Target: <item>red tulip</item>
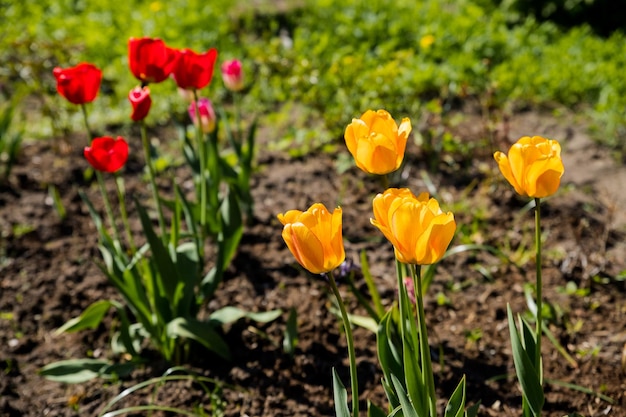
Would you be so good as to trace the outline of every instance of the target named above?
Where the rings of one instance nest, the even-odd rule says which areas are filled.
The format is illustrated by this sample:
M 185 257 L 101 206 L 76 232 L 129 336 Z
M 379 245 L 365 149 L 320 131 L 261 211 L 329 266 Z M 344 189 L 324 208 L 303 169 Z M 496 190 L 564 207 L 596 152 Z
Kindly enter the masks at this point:
M 118 136 L 116 140 L 111 137 L 106 136 L 95 138 L 92 142 L 90 147 L 85 147 L 84 151 L 84 155 L 93 168 L 99 171 L 111 173 L 116 171 L 122 167 L 126 162 L 128 157 L 128 144 L 123 138 Z
M 177 50 L 167 47 L 162 39 L 145 37 L 143 38 L 130 38 L 128 43 L 129 49 L 129 54 L 128 56 L 130 69 L 134 76 L 143 83 L 158 83 L 163 81 L 169 77 L 173 70 L 177 55 Z
M 140 121 L 144 119 L 147 115 L 150 109 L 152 102 L 150 95 L 149 87 L 145 86 L 143 87 L 137 86 L 130 91 L 128 98 L 131 104 L 133 109 L 131 115 L 131 119 L 134 121 Z
M 185 49 L 178 51 L 178 57 L 173 71 L 174 79 L 179 87 L 185 89 L 199 89 L 203 88 L 209 84 L 213 74 L 214 66 L 217 56 L 217 50 L 213 48 L 202 54 L 198 54 L 189 49 Z
M 74 67 L 63 69 L 58 67 L 53 69 L 53 73 L 57 82 L 57 91 L 70 102 L 74 104 L 83 104 L 91 102 L 96 98 L 100 85 L 102 77 L 102 72 L 95 65 L 87 63 L 81 63 Z

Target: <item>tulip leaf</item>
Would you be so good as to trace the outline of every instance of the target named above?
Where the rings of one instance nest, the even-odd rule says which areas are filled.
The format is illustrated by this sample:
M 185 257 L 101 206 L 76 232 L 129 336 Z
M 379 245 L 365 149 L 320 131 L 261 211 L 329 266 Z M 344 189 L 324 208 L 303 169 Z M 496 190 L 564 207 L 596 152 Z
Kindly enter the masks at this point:
M 102 372 L 109 364 L 107 360 L 85 358 L 87 359 L 74 359 L 55 362 L 49 364 L 43 367 L 38 373 L 51 381 L 73 384 L 82 383 L 100 376 Z
M 374 282 L 373 277 L 370 271 L 366 251 L 362 250 L 360 254 L 361 270 L 373 304 L 374 304 L 374 308 L 380 318 L 384 313 L 384 307 L 381 300 L 380 294 Z
M 246 311 L 233 306 L 227 306 L 212 313 L 209 318 L 211 323 L 218 325 L 230 324 L 245 317 L 257 322 L 266 323 L 274 320 L 282 314 L 282 310 L 278 309 L 265 312 L 246 312 Z
M 167 333 L 168 337 L 173 338 L 181 337 L 191 339 L 200 343 L 208 349 L 216 353 L 225 359 L 230 359 L 230 354 L 229 347 L 220 335 L 216 332 L 211 324 L 197 320 L 193 318 L 188 318 L 178 317 L 167 324 Z
M 444 417 L 462 417 L 464 414 L 464 410 L 466 397 L 466 393 L 465 376 L 463 376 L 460 381 L 453 393 L 450 397 L 445 409 Z
M 283 351 L 291 357 L 295 354 L 295 351 L 298 341 L 297 312 L 295 308 L 290 308 L 290 309 L 286 325 L 285 332 L 283 340 Z
M 418 414 L 418 413 L 409 399 L 405 390 L 401 383 L 396 376 L 392 374 L 391 377 L 395 390 L 398 395 L 401 406 L 403 417 L 427 417 L 429 414 Z
M 150 246 L 152 254 L 151 258 L 156 266 L 158 271 L 156 279 L 156 283 L 163 296 L 171 303 L 173 303 L 177 285 L 180 279 L 176 266 L 173 261 L 168 250 L 167 250 L 162 241 L 156 234 L 153 227 L 152 222 L 143 206 L 135 199 L 135 203 L 142 225 L 143 231 Z
M 333 386 L 333 395 L 335 407 L 335 411 L 336 417 L 350 417 L 350 412 L 348 406 L 348 400 L 347 391 L 341 380 L 338 375 L 334 367 L 332 368 Z
M 514 361 L 517 377 L 522 389 L 523 394 L 527 401 L 534 415 L 540 415 L 545 399 L 542 386 L 539 377 L 531 359 L 523 346 L 509 305 L 507 305 L 507 314 Z
M 380 408 L 374 404 L 369 400 L 368 399 L 367 406 L 367 417 L 387 417 L 387 414 Z
M 395 305 L 383 316 L 379 324 L 377 335 L 377 348 L 380 365 L 384 375 L 382 382 L 389 401 L 392 407 L 398 407 L 399 401 L 390 383 L 392 373 L 404 377 L 402 362 L 402 353 L 399 351 L 395 341 L 399 337 L 393 316 L 397 311 Z
M 111 302 L 107 300 L 99 300 L 88 306 L 80 315 L 69 320 L 62 326 L 55 331 L 54 334 L 58 335 L 65 332 L 75 332 L 87 329 L 95 329 L 102 321 L 105 315 L 111 306 Z

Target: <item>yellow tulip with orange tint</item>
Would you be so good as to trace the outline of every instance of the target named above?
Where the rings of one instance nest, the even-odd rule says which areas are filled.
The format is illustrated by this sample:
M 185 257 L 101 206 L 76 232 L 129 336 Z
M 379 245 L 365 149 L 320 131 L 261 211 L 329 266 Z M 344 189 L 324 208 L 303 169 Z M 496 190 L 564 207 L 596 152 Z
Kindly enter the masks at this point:
M 502 173 L 518 194 L 534 198 L 541 198 L 549 196 L 556 192 L 560 184 L 560 180 L 564 172 L 564 168 L 561 157 L 561 148 L 559 142 L 538 136 L 524 136 L 511 146 L 507 155 L 499 151 L 494 153 L 494 157 Z
M 378 228 L 393 245 L 396 258 L 402 263 L 426 265 L 435 263 L 441 259 L 450 243 L 456 230 L 456 223 L 452 212 L 444 213 L 441 209 L 436 199 L 429 197 L 428 193 L 423 193 L 416 197 L 409 189 L 404 188 L 400 189 L 391 188 L 376 196 L 373 201 L 374 218 L 370 222 Z
M 364 171 L 373 174 L 383 175 L 397 170 L 403 162 L 407 139 L 412 129 L 411 123 L 408 118 L 403 118 L 399 126 L 386 110 L 368 110 L 358 119 L 354 119 L 345 129 L 344 138 L 348 149 L 354 158 L 357 166 Z
M 291 210 L 277 216 L 279 220 L 284 226 L 282 235 L 289 249 L 298 262 L 306 269 L 312 273 L 317 274 L 330 272 L 341 264 L 345 259 L 345 252 L 342 237 L 342 210 L 338 207 L 331 214 L 322 203 L 315 203 L 307 211 Z

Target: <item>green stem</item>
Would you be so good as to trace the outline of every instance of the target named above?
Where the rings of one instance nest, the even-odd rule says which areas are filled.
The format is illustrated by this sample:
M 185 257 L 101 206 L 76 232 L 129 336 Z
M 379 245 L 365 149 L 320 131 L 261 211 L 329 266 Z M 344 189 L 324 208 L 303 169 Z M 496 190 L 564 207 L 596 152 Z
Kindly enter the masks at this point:
M 131 249 L 131 254 L 134 255 L 137 251 L 136 247 L 133 240 L 128 218 L 125 202 L 125 196 L 123 191 L 119 184 L 119 181 L 123 181 L 121 177 L 116 171 L 115 176 L 115 182 L 116 188 L 122 220 L 126 233 L 128 242 Z
M 541 245 L 541 227 L 540 202 L 540 198 L 535 198 L 535 235 L 536 257 L 536 309 L 536 346 L 535 367 L 538 374 L 540 383 L 543 384 L 543 378 L 541 354 L 542 324 L 542 267 L 541 262 L 542 256 Z
M 233 94 L 233 102 L 235 115 L 236 135 L 236 139 L 240 147 L 242 146 L 243 138 L 243 132 L 241 122 L 241 108 L 239 95 L 236 91 Z
M 161 231 L 161 236 L 164 241 L 167 239 L 167 236 L 163 211 L 155 178 L 155 170 L 151 155 L 150 148 L 145 121 L 142 120 L 140 125 L 141 129 L 141 134 L 146 166 L 148 167 L 149 179 L 158 215 L 158 220 Z
M 423 300 L 423 296 L 421 272 L 421 266 L 412 264 L 410 269 L 413 280 L 416 303 L 416 313 L 419 326 L 419 339 L 422 373 L 424 380 L 423 382 L 428 391 L 428 398 L 430 413 L 431 417 L 437 417 L 436 399 L 436 395 L 430 350 L 428 340 Z
M 350 321 L 340 293 L 338 289 L 332 271 L 328 273 L 330 285 L 334 295 L 338 303 L 341 313 L 346 335 L 350 365 L 350 366 L 352 401 L 352 412 L 354 417 L 359 417 L 358 385 L 355 349 Z
M 104 181 L 102 174 L 100 171 L 94 169 L 101 193 L 105 207 L 105 210 L 109 219 L 110 224 L 112 228 L 115 239 L 119 242 L 121 242 L 120 236 L 115 223 L 115 219 L 111 205 L 109 200 Z M 81 109 L 85 126 L 88 133 L 90 144 L 92 140 L 93 140 L 94 136 L 89 124 L 88 119 L 87 109 L 85 104 L 81 104 Z
M 206 219 L 207 194 L 206 171 L 206 157 L 205 144 L 202 129 L 202 125 L 199 107 L 197 91 L 194 88 L 193 93 L 195 108 L 196 121 L 195 125 L 196 133 L 196 140 L 198 148 L 200 171 L 200 222 L 203 235 L 205 233 Z
M 115 239 L 119 242 L 121 242 L 119 232 L 115 223 L 115 219 L 106 188 L 103 177 L 101 171 L 95 170 L 96 175 L 99 186 L 103 199 L 105 207 L 105 210 L 109 219 L 113 232 Z

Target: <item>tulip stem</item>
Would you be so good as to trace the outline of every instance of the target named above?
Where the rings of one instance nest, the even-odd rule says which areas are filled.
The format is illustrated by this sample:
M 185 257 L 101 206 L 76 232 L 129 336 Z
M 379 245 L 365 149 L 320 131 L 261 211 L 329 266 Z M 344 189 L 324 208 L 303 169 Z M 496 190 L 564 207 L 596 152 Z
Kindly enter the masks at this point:
M 105 210 L 109 219 L 113 232 L 115 238 L 119 243 L 121 240 L 115 222 L 115 218 L 113 212 L 108 196 L 102 173 L 96 169 L 94 169 L 101 193 L 105 207 Z M 83 102 L 80 106 L 82 113 L 84 122 L 89 138 L 90 145 L 94 137 L 93 133 L 91 130 L 88 120 L 88 116 L 86 106 Z
M 196 120 L 195 125 L 198 153 L 200 176 L 200 223 L 203 236 L 205 236 L 206 231 L 207 201 L 207 180 L 206 176 L 207 164 L 206 157 L 207 159 L 204 137 L 202 129 L 202 124 L 199 106 L 197 90 L 193 89 L 193 96 Z
M 332 270 L 328 275 L 331 288 L 336 299 L 341 313 L 345 331 L 348 349 L 350 365 L 351 384 L 352 402 L 352 413 L 354 417 L 358 417 L 359 415 L 358 382 L 356 364 L 356 358 L 353 338 L 351 324 L 344 304 L 340 293 L 337 287 Z
M 415 295 L 417 321 L 419 326 L 420 363 L 422 367 L 423 383 L 427 390 L 428 403 L 431 417 L 437 417 L 436 398 L 436 394 L 430 349 L 428 340 L 423 299 L 423 295 L 421 271 L 421 266 L 412 264 L 410 269 L 413 280 Z
M 536 333 L 535 366 L 541 384 L 543 384 L 543 375 L 541 355 L 542 321 L 542 266 L 541 262 L 542 256 L 541 229 L 540 198 L 535 198 L 535 235 L 536 257 Z
M 235 122 L 237 134 L 236 135 L 236 140 L 241 148 L 243 141 L 243 132 L 241 122 L 241 101 L 237 92 L 233 92 L 233 101 L 235 117 Z
M 137 250 L 133 240 L 128 218 L 125 202 L 125 194 L 120 186 L 120 182 L 124 180 L 116 171 L 115 176 L 115 182 L 116 188 L 122 220 L 126 233 L 129 246 L 131 250 L 131 254 L 134 255 L 136 254 Z
M 159 224 L 163 241 L 167 240 L 164 216 L 156 182 L 155 177 L 155 170 L 151 155 L 150 146 L 147 134 L 147 128 L 144 120 L 141 120 L 140 125 L 141 134 L 146 166 L 148 167 L 149 179 L 155 204 L 157 211 Z

